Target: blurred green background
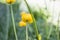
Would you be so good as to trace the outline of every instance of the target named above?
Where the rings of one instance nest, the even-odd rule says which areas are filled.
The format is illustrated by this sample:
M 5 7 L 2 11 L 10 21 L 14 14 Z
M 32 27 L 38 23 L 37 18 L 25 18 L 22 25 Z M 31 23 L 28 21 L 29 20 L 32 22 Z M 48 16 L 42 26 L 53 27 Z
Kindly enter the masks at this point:
M 59 36 L 59 38 L 60 38 L 60 30 L 56 31 L 56 27 L 58 27 L 58 25 L 54 25 L 54 24 L 52 24 L 52 21 L 49 23 L 47 22 L 47 19 L 49 18 L 50 15 L 47 15 L 45 14 L 45 11 L 47 11 L 47 9 L 46 8 L 39 8 L 39 11 L 36 10 L 34 10 L 33 9 L 31 10 L 33 12 L 33 14 L 36 20 L 36 24 L 37 24 L 38 31 L 40 35 L 42 36 L 42 40 L 57 40 L 57 33 L 59 33 L 58 36 Z M 11 14 L 9 10 L 10 10 L 10 7 L 7 5 L 3 3 L 0 3 L 0 40 L 15 40 L 14 31 L 13 31 L 13 27 L 12 27 L 12 19 L 11 19 Z M 19 25 L 18 24 L 21 19 L 20 17 L 21 17 L 20 14 L 23 10 L 20 10 L 20 3 L 16 3 L 12 5 L 13 6 L 13 12 L 14 12 L 15 22 L 16 23 L 17 36 L 18 36 L 18 40 L 25 40 L 25 36 L 26 36 L 26 31 L 25 31 L 26 30 L 25 27 L 19 27 Z M 36 39 L 36 36 L 33 28 L 33 24 L 31 24 L 28 27 L 29 40 L 38 40 Z M 49 34 L 49 33 L 51 33 L 49 38 L 47 38 Z M 52 31 L 50 32 L 50 31 Z M 9 20 L 8 19 L 9 19 Z M 8 21 L 7 20 L 8 20 Z M 59 28 L 58 28 L 59 29 Z M 59 40 L 60 40 L 60 39 Z

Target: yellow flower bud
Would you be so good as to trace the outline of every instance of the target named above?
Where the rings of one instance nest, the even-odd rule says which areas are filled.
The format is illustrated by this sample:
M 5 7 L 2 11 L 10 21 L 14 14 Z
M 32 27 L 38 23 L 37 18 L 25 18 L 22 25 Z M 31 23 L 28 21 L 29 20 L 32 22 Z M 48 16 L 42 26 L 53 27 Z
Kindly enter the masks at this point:
M 5 1 L 9 4 L 15 3 L 17 1 L 15 0 L 7 0 Z
M 31 14 L 28 14 L 24 12 L 22 12 L 21 15 L 23 17 L 21 17 L 24 22 L 32 23 L 33 21 Z
M 20 27 L 25 26 L 26 26 L 26 23 L 22 21 L 20 21 L 19 24 Z
M 41 35 L 38 35 L 38 40 L 42 40 L 41 37 Z

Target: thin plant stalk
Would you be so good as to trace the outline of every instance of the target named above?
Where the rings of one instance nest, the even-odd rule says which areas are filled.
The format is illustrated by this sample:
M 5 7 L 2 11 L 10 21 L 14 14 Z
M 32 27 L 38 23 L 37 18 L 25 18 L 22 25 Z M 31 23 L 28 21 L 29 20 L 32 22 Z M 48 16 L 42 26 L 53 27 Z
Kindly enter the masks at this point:
M 37 39 L 39 39 L 38 34 L 38 29 L 36 24 L 36 20 L 35 19 L 29 6 L 26 0 L 24 0 L 30 13 L 32 15 L 33 21 L 33 22 L 35 33 L 37 37 Z
M 48 30 L 48 24 L 46 20 L 46 24 L 45 27 L 46 25 L 46 30 L 47 40 L 49 40 L 50 34 L 51 36 L 52 28 L 52 23 L 51 25 L 49 33 Z M 46 0 L 44 0 L 46 6 L 47 14 L 49 13 L 48 8 L 48 6 Z M 50 20 L 53 21 L 53 18 Z M 54 9 L 53 10 L 54 12 Z
M 14 18 L 14 16 L 13 12 L 12 5 L 10 5 L 11 11 L 12 20 L 14 32 L 16 40 L 18 40 L 16 29 Z
M 46 23 L 45 25 L 46 35 L 48 35 L 48 24 L 46 20 L 45 24 Z M 46 6 L 47 14 L 49 13 L 46 0 L 44 0 L 45 6 Z M 47 40 L 48 40 L 48 39 L 47 38 Z
M 9 26 L 10 14 L 9 5 L 7 4 L 6 3 L 7 7 L 7 29 L 10 29 L 9 28 Z M 8 39 L 8 35 L 7 35 L 7 40 Z M 7 33 L 8 34 L 8 30 L 7 31 Z
M 54 13 L 55 2 L 54 1 L 53 9 L 52 14 L 53 12 L 51 22 L 50 30 L 47 37 L 49 39 L 52 32 L 53 27 L 52 22 L 53 24 L 54 15 L 53 17 Z
M 26 40 L 28 40 L 28 24 L 26 27 Z
M 59 21 L 60 14 L 59 12 L 58 19 L 58 20 L 56 28 L 57 40 L 59 40 L 59 26 L 60 22 L 59 24 L 60 19 Z

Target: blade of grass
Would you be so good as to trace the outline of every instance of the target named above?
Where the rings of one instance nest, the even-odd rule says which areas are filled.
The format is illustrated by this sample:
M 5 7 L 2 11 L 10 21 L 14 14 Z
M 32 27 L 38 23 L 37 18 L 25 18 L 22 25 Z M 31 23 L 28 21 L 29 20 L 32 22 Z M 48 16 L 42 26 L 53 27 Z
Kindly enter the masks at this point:
M 26 0 L 24 0 L 29 11 L 32 16 L 33 20 L 33 22 L 35 33 L 38 39 L 39 39 L 38 36 L 38 29 L 36 23 L 36 21 L 33 15 L 29 5 L 28 4 Z

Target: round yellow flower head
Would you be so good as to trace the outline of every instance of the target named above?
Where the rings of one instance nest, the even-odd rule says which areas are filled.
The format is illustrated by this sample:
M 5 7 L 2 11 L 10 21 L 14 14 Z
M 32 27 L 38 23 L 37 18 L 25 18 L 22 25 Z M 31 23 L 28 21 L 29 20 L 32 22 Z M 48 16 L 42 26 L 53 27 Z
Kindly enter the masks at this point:
M 26 23 L 22 21 L 20 21 L 19 24 L 20 27 L 25 26 L 26 26 Z
M 7 0 L 5 1 L 9 4 L 15 3 L 17 1 L 15 0 Z
M 21 14 L 22 17 L 21 17 L 24 22 L 32 23 L 33 21 L 31 14 L 28 14 L 24 12 L 22 13 Z
M 38 40 L 42 40 L 41 37 L 41 35 L 38 35 Z

